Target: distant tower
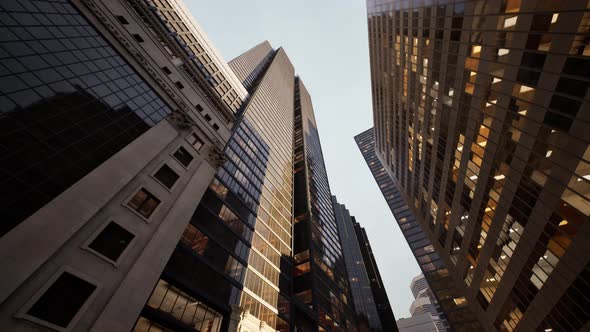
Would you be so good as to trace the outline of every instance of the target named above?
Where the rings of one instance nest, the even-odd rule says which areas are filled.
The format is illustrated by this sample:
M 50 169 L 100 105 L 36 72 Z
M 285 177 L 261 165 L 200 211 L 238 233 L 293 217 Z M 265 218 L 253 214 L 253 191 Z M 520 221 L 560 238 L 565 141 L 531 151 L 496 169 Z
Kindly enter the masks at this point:
M 410 286 L 413 295 L 415 299 L 410 306 L 410 314 L 413 316 L 426 313 L 431 315 L 434 322 L 438 330 L 442 332 L 446 331 L 449 327 L 438 303 L 423 274 L 420 274 L 412 279 Z
M 356 313 L 359 318 L 359 326 L 364 323 L 368 325 L 371 331 L 381 331 L 388 332 L 397 331 L 395 320 L 388 298 L 373 256 L 370 250 L 370 246 L 364 230 L 356 220 L 349 212 L 345 205 L 338 203 L 336 197 L 332 195 L 332 200 L 341 241 Z

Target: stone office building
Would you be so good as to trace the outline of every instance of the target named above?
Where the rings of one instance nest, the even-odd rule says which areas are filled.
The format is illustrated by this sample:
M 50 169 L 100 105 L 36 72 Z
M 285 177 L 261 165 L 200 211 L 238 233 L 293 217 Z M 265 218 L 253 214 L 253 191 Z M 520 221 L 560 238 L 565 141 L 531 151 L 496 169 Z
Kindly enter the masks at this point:
M 7 0 L 0 3 L 0 138 L 2 182 L 0 186 L 3 204 L 0 208 L 0 268 L 3 272 L 0 282 L 0 327 L 9 331 L 51 329 L 63 331 L 130 331 L 149 296 L 196 206 L 213 177 L 239 111 L 249 94 L 234 73 L 215 51 L 210 42 L 179 2 L 167 1 L 168 8 L 156 8 L 150 1 L 49 1 Z

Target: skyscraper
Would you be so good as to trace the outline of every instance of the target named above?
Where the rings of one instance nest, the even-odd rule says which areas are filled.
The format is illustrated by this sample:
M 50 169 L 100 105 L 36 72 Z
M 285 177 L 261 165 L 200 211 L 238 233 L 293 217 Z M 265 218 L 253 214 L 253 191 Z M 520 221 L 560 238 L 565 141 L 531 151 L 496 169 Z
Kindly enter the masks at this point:
M 249 94 L 229 67 L 214 50 L 206 36 L 176 1 L 165 1 L 168 8 L 160 10 L 145 1 L 49 1 L 7 0 L 0 3 L 0 143 L 2 154 L 0 257 L 0 327 L 13 331 L 50 328 L 61 330 L 127 331 L 132 327 L 193 211 L 187 203 L 199 199 L 211 181 L 239 110 Z
M 295 119 L 293 153 L 294 185 L 294 221 L 293 234 L 294 240 L 293 253 L 294 261 L 293 300 L 296 326 L 302 330 L 338 331 L 353 330 L 356 326 L 352 301 L 340 238 L 332 204 L 330 190 L 311 98 L 302 81 L 298 77 L 295 82 Z
M 131 0 L 127 1 L 73 0 L 42 1 L 10 0 L 0 3 L 0 86 L 2 170 L 2 230 L 0 260 L 3 275 L 0 284 L 0 326 L 6 330 L 117 331 L 222 331 L 355 330 L 355 323 L 346 271 L 310 96 L 283 49 L 274 49 L 264 41 L 226 65 L 182 3 L 176 0 Z
M 147 331 L 149 326 L 165 324 L 172 319 L 185 324 L 183 311 L 172 308 L 165 297 L 171 289 L 177 289 L 176 298 L 187 297 L 182 293 L 191 294 L 200 303 L 215 310 L 224 329 L 238 327 L 231 326 L 232 314 L 240 317 L 235 323 L 258 325 L 262 322 L 274 330 L 276 326 L 289 326 L 289 310 L 282 312 L 282 318 L 277 315 L 284 302 L 279 283 L 280 278 L 290 279 L 292 200 L 293 173 L 292 169 L 294 77 L 294 69 L 283 49 L 273 50 L 268 42 L 264 42 L 230 62 L 233 69 L 240 65 L 236 72 L 251 90 L 251 96 L 225 151 L 226 160 L 209 187 L 197 208 L 163 274 L 160 282 L 146 305 L 146 309 L 161 313 L 160 319 L 144 315 L 136 327 L 136 331 Z M 264 68 L 251 83 L 247 79 L 260 67 Z M 290 280 L 282 290 L 289 295 Z M 194 328 L 203 329 L 189 321 Z
M 346 267 L 348 274 L 354 307 L 359 325 L 363 324 L 366 330 L 378 331 L 387 330 L 395 330 L 392 326 L 386 327 L 382 326 L 377 309 L 377 305 L 373 296 L 371 285 L 367 272 L 353 223 L 353 219 L 345 205 L 338 202 L 335 196 L 332 196 L 332 201 L 334 208 L 336 220 L 343 249 Z
M 377 311 L 384 331 L 397 331 L 394 315 L 386 292 L 385 287 L 378 268 L 368 237 L 364 228 L 360 226 L 353 217 L 353 225 L 359 245 L 367 273 L 371 286 L 371 290 L 377 307 Z
M 303 331 L 354 329 L 356 323 L 352 314 L 350 293 L 331 201 L 326 201 L 330 193 L 310 97 L 300 79 L 294 75 L 294 69 L 283 49 L 274 50 L 268 42 L 263 42 L 231 61 L 230 66 L 249 91 L 250 97 L 225 150 L 225 161 L 198 205 L 159 281 L 135 327 L 135 331 L 148 331 L 151 327 L 174 329 L 189 325 L 193 329 L 212 331 L 224 330 L 237 331 L 288 331 L 297 328 Z
M 590 212 L 590 152 L 588 132 L 589 109 L 587 92 L 590 66 L 587 35 L 590 10 L 585 1 L 562 2 L 535 0 L 440 2 L 368 0 L 367 4 L 371 63 L 376 152 L 417 222 L 450 273 L 452 284 L 484 329 L 514 331 L 547 330 L 577 330 L 589 327 L 590 313 L 582 309 L 590 305 L 588 286 L 590 269 L 588 219 Z
M 375 153 L 374 129 L 371 128 L 354 137 L 358 146 L 386 201 L 419 266 L 446 318 L 455 330 L 471 330 L 479 328 L 476 318 L 466 304 L 464 298 L 454 285 L 448 270 L 420 225 L 392 179 L 388 174 Z
M 412 317 L 422 314 L 429 314 L 432 318 L 432 320 L 436 326 L 437 330 L 442 332 L 446 331 L 448 327 L 447 323 L 442 314 L 438 303 L 423 274 L 421 274 L 411 279 L 410 288 L 415 299 L 410 306 L 410 313 Z

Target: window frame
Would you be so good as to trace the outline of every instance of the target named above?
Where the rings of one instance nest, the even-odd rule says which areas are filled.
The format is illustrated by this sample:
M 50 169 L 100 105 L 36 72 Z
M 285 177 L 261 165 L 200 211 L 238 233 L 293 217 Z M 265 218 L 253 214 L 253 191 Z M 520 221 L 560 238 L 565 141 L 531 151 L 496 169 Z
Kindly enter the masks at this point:
M 168 162 L 166 160 L 162 160 L 154 169 L 150 174 L 150 177 L 168 191 L 171 192 L 177 187 L 179 182 L 182 178 L 180 172 Z M 165 165 L 171 169 L 178 177 L 175 181 L 174 184 L 170 187 L 168 187 L 163 183 L 156 177 L 156 173 Z
M 158 191 L 148 189 L 148 186 L 144 184 L 140 184 L 134 188 L 128 196 L 123 200 L 122 205 L 130 211 L 139 217 L 147 223 L 150 223 L 150 219 L 156 214 L 164 203 L 165 202 L 153 193 Z M 148 218 L 144 216 L 130 206 L 129 207 L 129 202 L 133 199 L 138 192 L 143 189 L 161 201 L 152 212 Z
M 184 144 L 180 144 L 176 149 L 173 149 L 173 151 L 171 151 L 170 155 L 180 166 L 186 170 L 188 170 L 196 159 L 189 151 L 190 148 L 187 148 Z M 174 154 L 181 148 L 183 148 L 192 158 L 188 165 L 185 166 L 181 161 L 177 159 L 175 155 Z
M 206 145 L 205 141 L 201 138 L 202 136 L 197 133 L 198 132 L 192 131 L 187 135 L 185 136 L 185 140 L 191 147 L 193 149 L 198 153 L 200 154 L 203 149 Z M 201 147 L 197 149 L 192 143 L 191 145 L 189 138 L 194 135 L 202 144 Z
M 135 42 L 140 43 L 140 44 L 145 42 L 145 38 L 144 40 L 143 38 L 139 33 L 135 33 L 133 34 L 132 35 L 132 36 Z
M 42 284 L 16 313 L 15 317 L 27 320 L 36 324 L 47 327 L 54 330 L 66 332 L 68 331 L 72 331 L 74 327 L 82 317 L 102 289 L 102 284 L 95 279 L 67 265 L 62 266 L 54 273 Z M 95 286 L 96 287 L 90 296 L 85 301 L 65 328 L 51 323 L 42 319 L 28 314 L 28 312 L 57 280 L 64 272 L 66 272 L 78 278 Z
M 126 257 L 131 248 L 136 244 L 137 234 L 130 230 L 129 227 L 126 227 L 119 222 L 115 221 L 115 217 L 108 217 L 103 220 L 103 222 L 89 237 L 80 247 L 84 250 L 89 252 L 104 260 L 116 268 L 120 266 L 121 261 Z M 90 245 L 97 237 L 111 222 L 115 223 L 126 230 L 134 236 L 129 243 L 123 252 L 119 256 L 116 261 L 114 261 L 98 252 L 90 247 Z

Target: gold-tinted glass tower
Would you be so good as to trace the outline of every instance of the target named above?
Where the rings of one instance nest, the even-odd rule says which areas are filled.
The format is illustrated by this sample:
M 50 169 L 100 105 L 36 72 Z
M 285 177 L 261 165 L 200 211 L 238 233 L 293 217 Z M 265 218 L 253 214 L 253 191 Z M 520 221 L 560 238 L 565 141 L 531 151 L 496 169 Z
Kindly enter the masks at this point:
M 548 331 L 589 329 L 588 288 L 590 269 L 589 242 L 590 188 L 589 105 L 590 53 L 588 34 L 590 15 L 587 1 L 505 0 L 501 1 L 374 1 L 368 0 L 368 17 L 376 148 L 377 155 L 398 186 L 409 206 L 452 275 L 454 283 L 478 318 L 482 326 L 488 330 L 527 331 L 538 329 Z

